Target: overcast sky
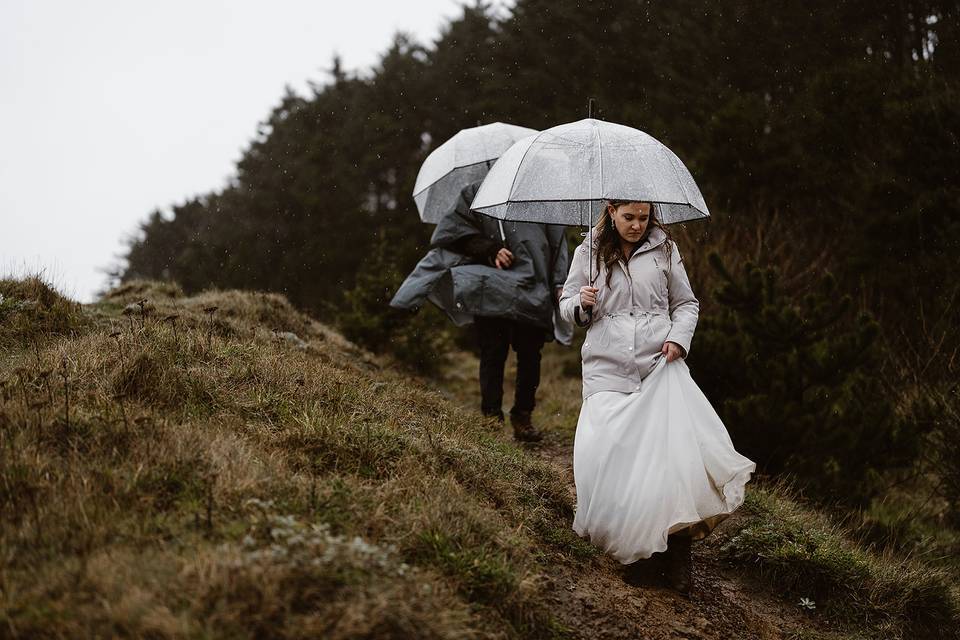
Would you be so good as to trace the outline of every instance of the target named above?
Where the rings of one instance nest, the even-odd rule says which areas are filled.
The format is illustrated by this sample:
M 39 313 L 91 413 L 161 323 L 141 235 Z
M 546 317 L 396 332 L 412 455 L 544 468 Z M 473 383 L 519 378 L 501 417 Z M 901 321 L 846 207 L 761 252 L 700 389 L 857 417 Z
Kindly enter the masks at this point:
M 224 186 L 241 152 L 289 84 L 304 95 L 308 80 L 324 81 L 334 52 L 341 54 L 346 69 L 365 69 L 376 63 L 398 29 L 431 43 L 447 20 L 461 14 L 458 0 L 348 0 L 344 2 L 296 0 L 164 0 L 0 0 L 0 257 L 0 276 L 43 270 L 61 290 L 82 301 L 90 301 L 106 279 L 102 272 L 123 250 L 122 242 L 155 207 L 168 212 L 171 205 Z

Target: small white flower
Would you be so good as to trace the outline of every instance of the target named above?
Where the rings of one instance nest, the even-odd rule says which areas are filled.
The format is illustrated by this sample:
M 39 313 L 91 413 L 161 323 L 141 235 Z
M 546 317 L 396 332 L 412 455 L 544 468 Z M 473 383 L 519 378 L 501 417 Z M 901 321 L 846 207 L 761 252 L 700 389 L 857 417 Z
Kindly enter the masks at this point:
M 289 528 L 295 527 L 297 524 L 295 517 L 291 515 L 284 516 L 274 516 L 274 524 L 285 526 Z
M 797 605 L 801 607 L 811 611 L 816 609 L 816 605 L 813 600 L 805 597 L 802 597 Z

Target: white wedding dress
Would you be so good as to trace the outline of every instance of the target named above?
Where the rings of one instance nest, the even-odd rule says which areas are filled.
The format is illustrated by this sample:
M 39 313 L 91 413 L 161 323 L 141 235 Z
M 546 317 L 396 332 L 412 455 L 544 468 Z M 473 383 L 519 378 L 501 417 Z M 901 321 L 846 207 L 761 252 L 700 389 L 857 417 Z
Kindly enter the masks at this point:
M 698 540 L 744 502 L 744 487 L 755 470 L 755 463 L 738 453 L 715 410 L 691 377 L 687 363 L 681 358 L 669 363 L 662 357 L 637 393 L 596 392 L 583 401 L 575 436 L 574 459 L 577 505 L 573 528 L 580 535 L 588 538 L 625 565 L 666 549 L 668 534 L 690 527 L 685 533 Z

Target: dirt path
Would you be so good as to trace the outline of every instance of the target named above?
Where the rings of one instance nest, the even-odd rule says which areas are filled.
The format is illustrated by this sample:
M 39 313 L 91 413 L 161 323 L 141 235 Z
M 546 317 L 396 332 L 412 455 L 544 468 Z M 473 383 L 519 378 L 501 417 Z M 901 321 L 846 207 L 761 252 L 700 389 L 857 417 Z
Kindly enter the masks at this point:
M 797 607 L 777 599 L 745 574 L 721 559 L 719 549 L 724 539 L 739 529 L 742 518 L 735 514 L 720 525 L 706 540 L 694 544 L 694 587 L 689 597 L 653 582 L 643 586 L 632 586 L 624 581 L 620 564 L 605 554 L 587 562 L 561 558 L 544 567 L 556 615 L 579 639 L 666 639 L 769 640 L 803 637 L 830 637 L 829 630 L 820 628 Z M 560 469 L 568 479 L 571 494 L 575 497 L 572 463 L 573 434 L 580 402 L 579 381 L 563 371 L 569 354 L 550 344 L 544 353 L 543 374 L 538 396 L 537 424 L 547 433 L 544 442 L 529 449 Z M 479 406 L 476 357 L 464 353 L 444 382 L 444 391 L 452 399 L 471 409 Z M 510 404 L 515 363 L 511 355 L 506 371 L 505 406 Z M 506 427 L 503 436 L 511 437 Z
M 796 637 L 804 630 L 813 631 L 813 621 L 805 618 L 799 609 L 778 601 L 745 576 L 719 558 L 719 547 L 723 539 L 740 528 L 741 517 L 736 514 L 719 525 L 705 541 L 694 545 L 694 588 L 689 598 L 654 582 L 645 586 L 632 586 L 623 581 L 621 564 L 607 556 L 599 556 L 585 573 L 581 563 L 554 565 L 551 570 L 553 597 L 560 619 L 581 638 L 605 638 L 609 639 L 646 638 L 652 640 L 671 638 L 770 640 Z M 575 496 L 572 466 L 572 443 L 564 444 L 554 440 L 531 450 L 564 471 Z
M 719 540 L 739 528 L 740 518 L 735 515 L 720 525 L 706 541 L 694 545 L 694 589 L 688 598 L 666 587 L 653 584 L 637 587 L 623 581 L 621 565 L 610 557 L 602 556 L 592 563 L 588 572 L 581 563 L 554 565 L 550 570 L 555 602 L 560 619 L 580 637 L 613 639 L 640 638 L 654 639 L 679 638 L 766 640 L 796 637 L 803 629 L 812 630 L 813 622 L 802 615 L 798 609 L 789 606 L 768 595 L 757 585 L 718 558 Z M 559 447 L 553 446 L 537 450 L 547 459 L 567 471 L 574 492 L 570 454 Z

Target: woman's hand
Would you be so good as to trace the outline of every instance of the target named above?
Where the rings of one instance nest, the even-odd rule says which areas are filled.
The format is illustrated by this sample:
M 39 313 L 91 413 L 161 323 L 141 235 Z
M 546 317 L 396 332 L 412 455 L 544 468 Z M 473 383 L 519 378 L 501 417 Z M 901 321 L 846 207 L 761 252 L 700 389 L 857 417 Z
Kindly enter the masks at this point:
M 586 286 L 580 287 L 580 307 L 585 310 L 596 305 L 596 296 L 598 289 L 594 287 Z
M 507 248 L 501 248 L 496 255 L 494 261 L 495 266 L 499 269 L 506 269 L 511 266 L 513 259 L 512 253 Z
M 685 352 L 683 348 L 675 342 L 668 341 L 663 344 L 661 352 L 666 358 L 668 363 L 685 356 Z

